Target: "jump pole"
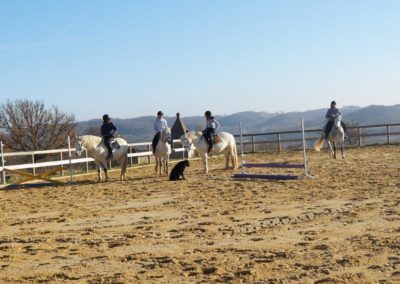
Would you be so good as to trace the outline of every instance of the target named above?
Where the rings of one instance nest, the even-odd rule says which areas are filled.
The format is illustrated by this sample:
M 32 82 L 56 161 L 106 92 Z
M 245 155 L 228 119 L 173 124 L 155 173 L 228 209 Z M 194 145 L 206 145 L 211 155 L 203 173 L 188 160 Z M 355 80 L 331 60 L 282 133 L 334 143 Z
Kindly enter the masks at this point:
M 308 174 L 307 160 L 306 147 L 306 141 L 304 123 L 304 119 L 302 116 L 301 121 L 302 144 L 303 150 L 303 164 L 293 164 L 271 163 L 247 163 L 244 161 L 244 157 L 243 136 L 241 122 L 239 124 L 240 131 L 241 157 L 241 165 L 242 169 L 241 174 L 235 174 L 234 177 L 239 178 L 257 178 L 274 179 L 278 180 L 282 179 L 298 179 L 298 176 L 286 175 L 276 175 L 254 174 L 247 174 L 244 169 L 245 167 L 252 168 L 300 168 L 304 169 L 304 176 L 310 178 L 316 178 Z
M 244 174 L 245 174 L 244 167 L 244 154 L 243 137 L 242 126 L 241 122 L 239 122 L 240 138 L 241 155 L 241 173 Z
M 302 116 L 301 120 L 302 136 L 303 150 L 303 154 L 304 172 L 304 176 L 310 178 L 315 178 L 315 177 L 308 174 L 307 160 L 306 145 L 305 127 L 304 126 L 304 119 Z

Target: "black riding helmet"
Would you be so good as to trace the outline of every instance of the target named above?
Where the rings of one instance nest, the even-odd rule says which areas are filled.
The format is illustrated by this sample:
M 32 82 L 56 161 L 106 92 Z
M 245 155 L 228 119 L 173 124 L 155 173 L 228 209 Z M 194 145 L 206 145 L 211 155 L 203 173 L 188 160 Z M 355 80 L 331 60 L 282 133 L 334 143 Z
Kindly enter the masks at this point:
M 207 117 L 211 117 L 212 115 L 211 111 L 207 110 L 205 113 L 206 118 Z
M 110 119 L 109 115 L 108 114 L 104 114 L 103 117 L 103 121 L 106 121 Z
M 332 105 L 336 105 L 336 101 L 332 101 L 331 104 Z
M 165 114 L 161 111 L 158 111 L 157 115 L 163 115 Z

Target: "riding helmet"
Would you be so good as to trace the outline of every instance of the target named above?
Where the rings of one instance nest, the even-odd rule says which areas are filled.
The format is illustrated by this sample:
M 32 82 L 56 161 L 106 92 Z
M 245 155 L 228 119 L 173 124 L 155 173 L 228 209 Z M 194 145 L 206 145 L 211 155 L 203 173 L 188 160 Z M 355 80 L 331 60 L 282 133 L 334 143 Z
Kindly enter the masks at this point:
M 332 101 L 331 104 L 332 105 L 336 105 L 336 101 Z
M 206 118 L 207 117 L 211 117 L 212 113 L 211 115 L 211 111 L 207 110 L 205 113 Z
M 157 115 L 163 115 L 165 114 L 161 111 L 158 111 Z
M 109 119 L 109 115 L 108 114 L 104 114 L 103 117 L 103 121 L 105 121 Z

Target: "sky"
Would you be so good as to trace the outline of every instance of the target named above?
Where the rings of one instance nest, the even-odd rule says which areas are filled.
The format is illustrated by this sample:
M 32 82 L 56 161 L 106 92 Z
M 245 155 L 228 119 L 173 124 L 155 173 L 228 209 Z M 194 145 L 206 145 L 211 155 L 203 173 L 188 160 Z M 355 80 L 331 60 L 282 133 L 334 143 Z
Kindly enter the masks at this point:
M 206 109 L 221 115 L 250 110 L 272 112 L 305 110 L 328 107 L 331 100 L 336 100 L 339 107 L 351 105 L 365 106 L 373 104 L 391 105 L 400 103 L 400 1 L 358 0 L 347 1 L 277 0 L 94 0 L 0 0 L 0 103 L 17 99 L 39 100 L 75 115 L 77 120 L 100 118 L 105 112 L 116 118 L 129 118 L 144 115 L 155 115 L 158 110 L 163 110 L 166 115 L 174 115 L 179 111 L 183 116 L 202 115 Z

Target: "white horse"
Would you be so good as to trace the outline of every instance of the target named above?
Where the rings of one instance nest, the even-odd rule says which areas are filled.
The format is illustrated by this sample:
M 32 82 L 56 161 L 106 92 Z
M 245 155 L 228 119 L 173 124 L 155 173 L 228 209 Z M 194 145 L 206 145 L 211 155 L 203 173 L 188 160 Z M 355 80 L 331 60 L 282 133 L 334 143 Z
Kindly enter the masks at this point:
M 236 169 L 238 164 L 237 151 L 235 139 L 233 135 L 226 132 L 222 132 L 218 134 L 215 140 L 215 143 L 212 148 L 211 154 L 218 154 L 224 151 L 226 163 L 226 170 L 229 166 L 229 157 L 231 157 L 232 164 L 232 168 Z M 180 139 L 186 150 L 188 151 L 194 147 L 199 155 L 202 159 L 205 173 L 208 174 L 208 150 L 209 146 L 202 132 L 198 131 L 191 131 L 180 137 Z
M 171 135 L 171 131 L 168 127 L 164 129 L 163 129 L 160 134 L 160 138 L 156 146 L 156 148 L 154 152 L 156 163 L 155 168 L 155 172 L 158 173 L 158 168 L 159 170 L 160 176 L 162 173 L 162 168 L 164 169 L 164 173 L 168 175 L 168 167 L 169 157 L 172 151 L 171 150 L 171 146 L 168 142 L 169 139 Z
M 85 135 L 76 137 L 76 154 L 81 157 L 82 150 L 87 150 L 88 156 L 92 157 L 95 161 L 97 167 L 98 175 L 98 179 L 99 183 L 102 180 L 100 167 L 102 167 L 105 173 L 106 181 L 108 181 L 107 166 L 107 161 L 108 151 L 106 147 L 102 141 L 101 137 L 90 135 Z M 124 139 L 120 138 L 115 138 L 114 141 L 119 144 L 119 149 L 113 149 L 113 160 L 118 160 L 121 168 L 120 177 L 121 180 L 125 179 L 125 175 L 126 171 L 127 163 L 128 143 Z
M 336 151 L 336 145 L 340 146 L 341 151 L 342 159 L 345 159 L 344 152 L 344 148 L 345 132 L 342 126 L 342 115 L 337 115 L 333 122 L 333 126 L 330 132 L 328 137 L 327 142 L 330 148 L 330 156 L 334 158 L 335 159 L 337 158 Z M 316 151 L 320 151 L 322 147 L 325 140 L 324 134 L 322 134 L 321 138 L 318 139 L 314 146 Z

